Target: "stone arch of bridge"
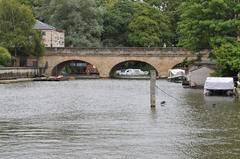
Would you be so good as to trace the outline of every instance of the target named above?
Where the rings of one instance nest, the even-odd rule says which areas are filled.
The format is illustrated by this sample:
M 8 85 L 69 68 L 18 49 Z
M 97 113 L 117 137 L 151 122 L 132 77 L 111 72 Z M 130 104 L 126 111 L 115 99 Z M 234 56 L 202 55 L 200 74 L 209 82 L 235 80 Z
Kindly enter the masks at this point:
M 182 64 L 184 63 L 182 62 L 178 62 L 180 63 L 177 63 L 170 68 L 171 69 L 186 69 L 184 67 L 186 66 Z
M 158 76 L 158 73 L 159 75 L 157 68 L 156 68 L 151 64 L 148 62 L 141 60 L 127 60 L 119 62 L 112 66 L 112 68 L 111 68 L 109 73 L 109 77 L 113 77 L 114 74 L 117 69 L 124 64 L 128 62 L 138 62 L 143 63 L 149 66 L 155 70 Z
M 91 65 L 95 67 L 96 67 L 96 66 L 93 64 L 85 60 L 73 59 L 67 59 L 69 60 L 65 60 L 57 63 L 53 66 L 52 65 L 51 71 L 51 75 L 59 75 L 60 71 L 64 68 L 63 67 L 72 62 L 78 63 L 76 62 L 89 64 Z M 96 68 L 96 69 L 98 73 L 98 69 Z

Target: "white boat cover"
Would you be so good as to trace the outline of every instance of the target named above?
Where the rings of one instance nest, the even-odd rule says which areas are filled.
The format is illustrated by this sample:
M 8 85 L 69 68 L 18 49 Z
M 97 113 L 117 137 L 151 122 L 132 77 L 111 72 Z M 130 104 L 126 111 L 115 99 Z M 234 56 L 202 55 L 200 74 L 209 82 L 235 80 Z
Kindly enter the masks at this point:
M 207 90 L 233 90 L 234 88 L 234 82 L 233 78 L 229 77 L 207 77 L 207 78 L 205 82 L 204 89 Z
M 179 69 L 170 69 L 169 72 L 169 78 L 180 77 L 181 76 L 185 76 L 185 70 Z

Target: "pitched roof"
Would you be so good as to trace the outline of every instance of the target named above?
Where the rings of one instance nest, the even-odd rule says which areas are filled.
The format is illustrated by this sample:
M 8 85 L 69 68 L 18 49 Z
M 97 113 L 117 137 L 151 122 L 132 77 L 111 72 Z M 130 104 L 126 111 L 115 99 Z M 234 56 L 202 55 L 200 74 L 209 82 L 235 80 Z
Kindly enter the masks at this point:
M 42 30 L 56 30 L 56 28 L 52 26 L 42 22 L 38 20 L 36 20 L 36 22 L 33 28 L 35 29 Z

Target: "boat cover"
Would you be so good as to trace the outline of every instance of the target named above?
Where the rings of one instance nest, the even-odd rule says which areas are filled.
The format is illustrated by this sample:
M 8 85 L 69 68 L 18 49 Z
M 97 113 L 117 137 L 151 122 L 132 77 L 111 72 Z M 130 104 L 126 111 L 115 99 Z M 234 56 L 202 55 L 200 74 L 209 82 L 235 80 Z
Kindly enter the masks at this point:
M 229 77 L 207 77 L 207 78 L 205 82 L 204 89 L 207 90 L 233 90 L 234 88 L 234 83 L 233 78 Z
M 178 77 L 185 76 L 185 70 L 179 69 L 170 69 L 169 72 L 169 78 L 174 78 Z

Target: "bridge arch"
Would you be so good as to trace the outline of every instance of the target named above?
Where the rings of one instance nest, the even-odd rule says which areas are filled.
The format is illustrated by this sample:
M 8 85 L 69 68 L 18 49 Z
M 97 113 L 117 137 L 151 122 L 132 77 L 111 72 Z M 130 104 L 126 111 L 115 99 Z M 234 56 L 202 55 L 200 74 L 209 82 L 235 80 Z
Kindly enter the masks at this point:
M 151 70 L 155 70 L 158 76 L 158 74 L 159 74 L 157 69 L 151 64 L 147 62 L 142 60 L 137 60 L 137 59 L 135 60 L 124 60 L 119 62 L 112 66 L 112 68 L 111 68 L 109 73 L 109 77 L 113 77 L 115 76 L 115 72 L 118 70 L 125 69 L 141 69 L 143 71 L 147 71 L 149 72 Z
M 52 67 L 51 74 L 54 75 L 87 75 L 96 74 L 94 75 L 99 75 L 98 68 L 97 70 L 96 66 L 84 60 L 74 59 L 70 59 L 68 60 L 62 61 L 58 63 L 57 63 Z

